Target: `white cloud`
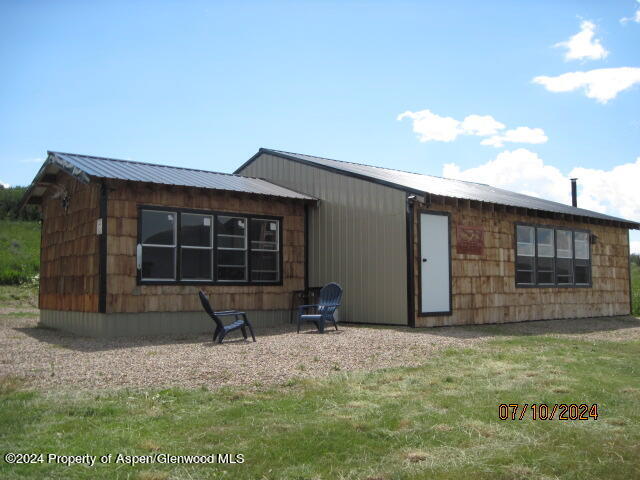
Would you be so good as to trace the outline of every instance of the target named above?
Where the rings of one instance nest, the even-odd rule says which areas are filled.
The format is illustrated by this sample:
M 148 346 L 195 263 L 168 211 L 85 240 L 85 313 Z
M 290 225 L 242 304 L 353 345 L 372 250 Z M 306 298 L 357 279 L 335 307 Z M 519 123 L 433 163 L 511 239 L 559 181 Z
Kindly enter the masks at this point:
M 631 241 L 630 243 L 631 253 L 633 253 L 640 254 L 640 241 Z
M 464 132 L 469 135 L 485 136 L 492 135 L 505 128 L 505 125 L 499 122 L 489 115 L 480 116 L 480 115 L 473 114 L 466 117 L 463 121 L 461 125 Z
M 10 186 L 9 184 L 4 182 L 0 180 L 0 185 L 4 188 L 9 188 Z
M 631 21 L 636 23 L 640 23 L 640 8 L 639 6 L 633 17 L 624 17 L 620 19 L 621 24 L 625 24 Z M 638 1 L 636 2 L 640 4 L 640 0 L 636 0 Z
M 449 142 L 455 140 L 463 131 L 460 126 L 461 122 L 450 117 L 443 117 L 433 113 L 429 110 L 423 110 L 415 112 L 407 111 L 397 116 L 398 122 L 405 118 L 409 118 L 413 120 L 413 131 L 418 134 L 420 142 L 436 141 Z
M 566 61 L 572 60 L 593 59 L 593 60 L 605 58 L 609 53 L 602 45 L 599 39 L 594 39 L 596 26 L 593 22 L 584 20 L 581 24 L 581 30 L 567 41 L 558 43 L 554 46 L 559 47 L 563 47 L 567 49 L 565 56 Z
M 606 211 L 615 212 L 624 218 L 640 220 L 640 190 L 637 185 L 640 178 L 640 155 L 634 163 L 629 163 L 616 166 L 610 170 L 588 169 L 580 167 L 574 168 L 570 173 L 570 177 L 577 177 L 582 188 L 582 192 L 580 197 L 585 204 L 602 205 Z
M 543 160 L 535 153 L 524 148 L 520 148 L 512 151 L 507 150 L 498 154 L 495 159 L 477 167 L 461 170 L 456 164 L 444 164 L 443 169 L 443 176 L 445 177 L 484 183 L 522 193 L 529 194 L 552 200 L 564 202 L 570 201 L 570 183 L 557 168 L 544 164 Z
M 640 177 L 640 155 L 635 162 L 616 166 L 609 170 L 605 170 L 576 167 L 565 176 L 558 168 L 547 164 L 535 153 L 523 148 L 510 151 L 504 151 L 498 154 L 495 159 L 479 166 L 464 170 L 455 164 L 443 164 L 443 176 L 482 183 L 534 196 L 567 204 L 571 204 L 570 178 L 578 178 L 578 206 L 584 208 L 640 222 L 640 189 L 637 184 Z
M 640 82 L 640 68 L 634 67 L 622 67 L 618 68 L 613 68 L 597 69 L 584 72 L 570 72 L 555 77 L 543 76 L 534 77 L 533 82 L 544 86 L 548 91 L 555 92 L 565 92 L 572 91 L 583 88 L 587 97 L 595 99 L 601 103 L 605 103 L 614 98 L 621 92 Z
M 28 159 L 24 159 L 20 160 L 20 163 L 43 163 L 44 161 L 43 159 L 39 158 L 32 158 Z
M 407 118 L 411 119 L 413 124 L 413 131 L 418 134 L 419 141 L 423 142 L 434 141 L 450 142 L 456 139 L 460 135 L 486 136 L 495 134 L 499 131 L 505 128 L 504 124 L 498 121 L 489 115 L 481 115 L 473 114 L 466 117 L 462 122 L 451 117 L 445 117 L 435 114 L 426 108 L 425 110 L 413 112 L 407 111 L 397 116 L 397 120 L 400 121 Z
M 488 145 L 496 147 L 502 147 L 506 142 L 536 144 L 546 143 L 548 139 L 542 128 L 517 127 L 519 128 L 507 130 L 503 135 L 495 135 L 482 141 L 480 145 Z

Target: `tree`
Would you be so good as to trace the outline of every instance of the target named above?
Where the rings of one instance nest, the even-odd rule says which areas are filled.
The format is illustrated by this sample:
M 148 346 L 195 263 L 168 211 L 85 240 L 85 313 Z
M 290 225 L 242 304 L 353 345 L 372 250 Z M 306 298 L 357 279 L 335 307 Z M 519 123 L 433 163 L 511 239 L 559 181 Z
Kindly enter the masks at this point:
M 22 209 L 18 211 L 18 207 L 23 196 L 27 189 L 27 187 L 15 186 L 17 187 L 0 188 L 0 219 L 7 220 L 30 220 L 32 221 L 41 219 L 40 211 L 38 207 L 31 205 L 25 205 Z

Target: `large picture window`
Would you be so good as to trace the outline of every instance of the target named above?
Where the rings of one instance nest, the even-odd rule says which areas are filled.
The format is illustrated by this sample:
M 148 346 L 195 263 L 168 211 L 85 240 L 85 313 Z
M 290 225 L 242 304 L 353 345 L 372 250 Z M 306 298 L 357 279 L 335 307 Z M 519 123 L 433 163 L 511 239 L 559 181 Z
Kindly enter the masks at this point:
M 516 286 L 591 286 L 590 236 L 588 232 L 545 226 L 521 225 L 517 224 L 516 229 Z
M 139 229 L 139 279 L 141 283 L 188 283 L 253 284 L 281 282 L 281 218 L 254 216 L 238 214 L 173 210 L 162 210 L 150 207 L 141 207 L 139 211 L 140 218 Z

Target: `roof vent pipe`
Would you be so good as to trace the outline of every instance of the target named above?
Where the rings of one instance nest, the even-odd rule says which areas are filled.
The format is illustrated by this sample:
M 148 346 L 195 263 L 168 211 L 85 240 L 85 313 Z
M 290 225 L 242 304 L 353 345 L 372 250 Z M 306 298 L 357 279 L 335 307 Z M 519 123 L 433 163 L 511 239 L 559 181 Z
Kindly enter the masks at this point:
M 572 205 L 573 207 L 577 207 L 577 178 L 571 178 L 571 187 Z

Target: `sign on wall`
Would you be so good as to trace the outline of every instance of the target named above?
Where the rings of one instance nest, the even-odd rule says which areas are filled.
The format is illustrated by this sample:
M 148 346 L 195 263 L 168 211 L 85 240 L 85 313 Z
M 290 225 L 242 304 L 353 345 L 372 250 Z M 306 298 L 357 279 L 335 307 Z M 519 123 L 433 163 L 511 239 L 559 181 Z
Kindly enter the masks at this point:
M 484 245 L 484 232 L 483 227 L 475 227 L 458 225 L 456 239 L 457 241 L 456 250 L 458 254 L 483 255 Z

